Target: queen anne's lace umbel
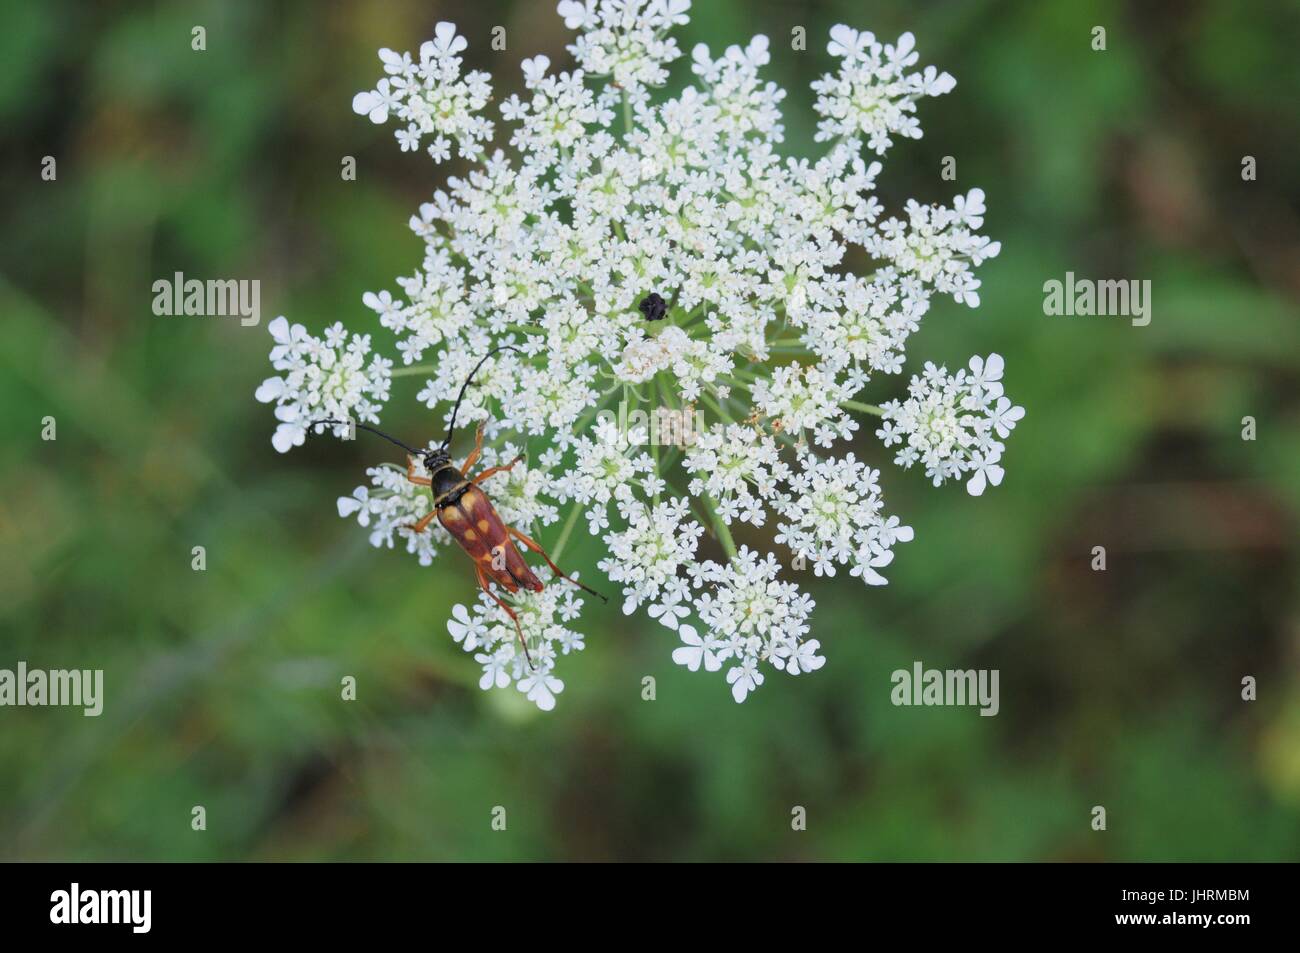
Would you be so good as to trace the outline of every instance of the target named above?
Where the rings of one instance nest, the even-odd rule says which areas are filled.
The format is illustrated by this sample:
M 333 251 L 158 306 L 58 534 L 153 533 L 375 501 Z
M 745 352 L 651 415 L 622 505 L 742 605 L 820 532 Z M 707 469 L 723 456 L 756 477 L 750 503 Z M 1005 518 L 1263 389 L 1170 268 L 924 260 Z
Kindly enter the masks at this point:
M 487 421 L 486 466 L 525 454 L 525 462 L 485 485 L 505 520 L 558 550 L 583 525 L 607 550 L 598 567 L 622 592 L 623 612 L 645 611 L 679 636 L 673 659 L 691 670 L 721 671 L 739 702 L 773 671 L 794 675 L 820 669 L 819 640 L 809 638 L 813 602 L 789 577 L 804 569 L 881 586 L 896 543 L 912 540 L 912 530 L 886 511 L 877 470 L 843 445 L 861 431 L 860 413 L 880 417 L 877 434 L 903 467 L 921 464 L 935 484 L 961 478 L 974 496 L 1002 481 L 1003 440 L 1024 413 L 1003 395 L 1001 357 L 976 358 L 954 376 L 931 364 L 911 380 L 907 398 L 877 407 L 856 400 L 875 378 L 901 374 L 906 345 L 938 293 L 974 308 L 980 302 L 974 268 L 1000 248 L 981 234 L 985 195 L 974 188 L 947 207 L 908 201 L 901 217 L 888 215 L 873 192 L 883 156 L 896 138 L 919 138 L 918 101 L 953 90 L 954 78 L 918 63 L 911 34 L 885 45 L 870 34 L 837 25 L 827 48 L 839 67 L 813 84 L 824 155 L 814 160 L 781 157 L 783 90 L 759 77 L 771 54 L 763 35 L 714 56 L 703 43 L 690 52 L 691 83 L 675 98 L 658 92 L 681 53 L 669 31 L 687 20 L 688 0 L 564 0 L 557 11 L 573 31 L 574 69 L 554 72 L 545 55 L 523 61 L 521 91 L 500 100 L 512 152 L 485 150 L 497 132 L 482 114 L 492 96 L 488 75 L 460 69 L 466 39 L 444 22 L 417 56 L 380 50 L 385 76 L 352 105 L 376 123 L 395 120 L 400 148 L 480 161 L 465 178 L 451 177 L 409 223 L 426 248 L 422 264 L 396 290 L 365 294 L 404 367 L 370 355 L 370 338 L 333 327 L 322 341 L 280 319 L 272 324 L 275 370 L 256 396 L 277 406 L 276 450 L 299 445 L 316 419 L 377 421 L 395 375 L 421 375 L 420 403 L 445 410 L 478 359 L 495 345 L 515 345 L 485 363 L 461 405 L 459 423 Z M 529 669 L 508 616 L 484 594 L 471 609 L 456 605 L 448 631 L 483 668 L 483 689 L 513 687 L 546 710 L 564 686 L 555 673 L 557 658 L 584 647 L 572 625 L 584 607 L 580 591 L 555 580 L 541 593 L 512 596 L 536 667 Z M 426 565 L 452 541 L 439 526 L 417 538 L 405 527 L 428 511 L 428 491 L 406 481 L 404 467 L 392 462 L 369 470 L 370 484 L 339 500 L 339 515 L 359 520 L 375 546 L 402 546 Z M 645 426 L 620 427 L 618 404 L 705 422 L 682 446 L 648 446 Z M 700 556 L 706 546 L 721 550 L 722 562 Z M 737 548 L 732 529 L 750 536 Z M 859 273 L 848 262 L 875 262 Z

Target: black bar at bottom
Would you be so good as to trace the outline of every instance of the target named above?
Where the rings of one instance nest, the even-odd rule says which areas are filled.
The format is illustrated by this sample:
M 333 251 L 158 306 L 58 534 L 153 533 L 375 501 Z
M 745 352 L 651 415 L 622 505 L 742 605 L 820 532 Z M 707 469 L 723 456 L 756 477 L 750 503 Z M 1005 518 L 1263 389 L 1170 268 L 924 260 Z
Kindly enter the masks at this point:
M 374 937 L 377 930 L 421 929 L 440 926 L 463 930 L 542 931 L 561 941 L 566 920 L 589 936 L 594 922 L 623 918 L 625 928 L 673 929 L 691 922 L 726 935 L 728 920 L 744 935 L 774 919 L 799 933 L 801 921 L 819 937 L 836 922 L 850 922 L 867 937 L 921 928 L 927 940 L 945 936 L 979 938 L 1123 934 L 1184 939 L 1196 934 L 1226 941 L 1258 928 L 1286 929 L 1295 871 L 1290 865 L 1200 864 L 1018 864 L 765 865 L 677 865 L 671 870 L 642 871 L 627 865 L 595 870 L 593 865 L 459 867 L 433 864 L 49 864 L 3 865 L 0 905 L 6 939 L 34 936 L 83 940 L 217 940 L 282 936 L 335 943 L 350 937 Z

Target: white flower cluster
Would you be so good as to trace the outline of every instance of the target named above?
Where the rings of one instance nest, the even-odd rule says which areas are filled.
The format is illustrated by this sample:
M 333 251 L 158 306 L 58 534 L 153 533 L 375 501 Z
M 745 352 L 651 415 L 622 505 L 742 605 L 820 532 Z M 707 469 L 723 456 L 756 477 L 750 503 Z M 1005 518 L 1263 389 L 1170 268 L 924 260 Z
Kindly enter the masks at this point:
M 788 478 L 791 467 L 780 458 L 780 447 L 775 438 L 746 426 L 714 424 L 706 433 L 700 434 L 685 456 L 684 469 L 691 474 L 700 474 L 688 483 L 688 491 L 695 496 L 706 495 L 715 502 L 718 516 L 727 525 L 737 518 L 755 526 L 764 525 L 766 515 L 765 502 L 776 499 L 778 482 Z
M 556 9 L 569 30 L 582 30 L 576 43 L 567 47 L 585 71 L 594 76 L 608 77 L 612 81 L 608 97 L 616 97 L 621 90 L 633 95 L 644 94 L 646 86 L 661 86 L 669 77 L 664 65 L 680 56 L 675 40 L 666 35 L 671 26 L 688 23 L 689 0 L 581 0 L 561 0 Z
M 679 574 L 695 565 L 694 559 L 703 527 L 688 518 L 688 502 L 681 498 L 674 498 L 652 506 L 636 501 L 620 501 L 620 516 L 626 523 L 626 530 L 608 532 L 604 538 L 610 554 L 597 565 L 612 582 L 623 584 L 624 614 L 632 614 L 643 602 L 664 596 L 666 602 L 683 589 Z
M 988 484 L 999 486 L 1005 473 L 999 462 L 1005 446 L 1000 440 L 1007 438 L 1024 414 L 1023 407 L 1015 406 L 1003 393 L 1002 377 L 1004 362 L 1000 355 L 992 354 L 986 359 L 972 357 L 967 368 L 950 377 L 946 369 L 927 362 L 921 375 L 913 376 L 909 385 L 909 397 L 905 402 L 891 401 L 882 406 L 884 425 L 876 432 L 886 447 L 902 444 L 894 461 L 907 469 L 920 461 L 935 485 L 968 473 L 967 490 L 971 495 L 980 496 Z
M 394 133 L 403 151 L 413 151 L 419 147 L 421 136 L 432 135 L 436 137 L 427 150 L 436 162 L 450 157 L 450 138 L 457 142 L 461 157 L 476 158 L 482 153 L 482 143 L 492 137 L 494 124 L 476 114 L 485 107 L 491 96 L 490 75 L 474 70 L 461 78 L 459 53 L 467 47 L 467 39 L 456 34 L 454 25 L 444 22 L 437 24 L 434 40 L 422 43 L 417 64 L 408 53 L 399 54 L 387 48 L 378 51 L 387 76 L 379 81 L 375 90 L 358 93 L 353 100 L 353 110 L 379 124 L 386 122 L 391 112 L 407 125 Z
M 912 33 L 904 33 L 895 45 L 878 43 L 871 32 L 859 32 L 842 24 L 832 28 L 828 52 L 843 59 L 840 71 L 814 82 L 811 88 L 820 95 L 814 108 L 824 118 L 819 122 L 817 138 L 822 141 L 840 137 L 865 137 L 869 148 L 882 156 L 891 144 L 891 134 L 909 138 L 921 138 L 921 127 L 915 116 L 917 100 L 922 97 L 943 95 L 956 87 L 955 79 L 946 72 L 941 74 L 932 65 L 920 72 L 906 73 L 918 60 Z
M 972 492 L 1001 479 L 1000 442 L 1022 411 L 1001 403 L 1001 362 L 991 358 L 952 379 L 928 369 L 905 404 L 861 403 L 864 390 L 903 370 L 906 345 L 937 294 L 977 307 L 979 283 L 972 270 L 1000 249 L 981 234 L 985 195 L 974 188 L 948 206 L 908 202 L 901 216 L 888 216 L 875 192 L 879 161 L 893 136 L 920 136 L 915 103 L 953 88 L 952 78 L 931 68 L 918 71 L 910 34 L 889 45 L 839 25 L 828 44 L 839 70 L 814 84 L 826 153 L 812 161 L 781 156 L 783 90 L 760 76 L 772 55 L 762 35 L 715 55 L 703 44 L 692 49 L 684 90 L 668 95 L 669 64 L 681 56 L 670 29 L 687 21 L 687 0 L 563 0 L 558 11 L 577 36 L 572 70 L 556 72 L 545 55 L 523 61 L 521 89 L 500 102 L 512 152 L 483 152 L 481 164 L 434 193 L 409 223 L 425 247 L 420 267 L 392 290 L 364 295 L 406 367 L 353 376 L 334 403 L 319 399 L 304 375 L 263 387 L 298 427 L 350 412 L 371 422 L 390 376 L 423 375 L 413 401 L 450 417 L 450 404 L 478 361 L 494 346 L 513 346 L 489 357 L 465 394 L 457 425 L 486 424 L 485 467 L 523 455 L 526 461 L 483 486 L 506 521 L 561 555 L 576 526 L 599 538 L 606 555 L 597 564 L 630 613 L 641 609 L 680 635 L 674 659 L 691 669 L 722 670 L 739 702 L 773 670 L 794 675 L 820 667 L 819 642 L 808 638 L 813 603 L 781 570 L 831 576 L 840 567 L 872 586 L 913 531 L 886 511 L 871 451 L 846 445 L 862 437 L 861 414 L 883 417 L 882 439 L 905 444 L 898 462 L 924 461 L 933 479 L 969 474 Z M 478 114 L 490 92 L 482 74 L 459 72 L 465 39 L 443 22 L 418 58 L 380 51 L 386 77 L 353 104 L 377 123 L 396 116 L 403 148 L 434 134 L 434 158 L 445 158 L 451 139 L 473 157 L 494 133 Z M 512 685 L 546 708 L 563 686 L 553 671 L 558 656 L 582 643 L 567 627 L 581 608 L 574 587 L 556 578 L 540 593 L 498 594 L 517 609 L 536 667 L 527 666 L 504 611 L 483 593 L 473 616 L 459 608 L 451 632 L 484 666 L 484 687 Z M 370 470 L 370 484 L 340 502 L 340 514 L 358 518 L 378 547 L 401 540 L 425 564 L 453 539 L 438 527 L 416 539 L 406 527 L 428 510 L 429 498 L 396 462 Z M 703 418 L 692 444 L 647 447 L 645 426 L 619 427 L 610 410 L 619 405 Z M 280 450 L 302 439 L 296 430 L 276 443 Z M 859 275 L 848 264 L 875 262 Z
M 518 635 L 513 622 L 502 608 L 483 591 L 471 612 L 462 604 L 454 605 L 448 629 L 452 637 L 483 669 L 479 687 L 485 690 L 514 686 L 543 711 L 552 710 L 565 683 L 553 674 L 556 658 L 585 648 L 582 634 L 562 624 L 580 616 L 583 601 L 573 588 L 550 580 L 544 590 L 519 601 L 514 607 L 524 637 L 530 645 L 531 665 L 520 649 Z
M 780 498 L 778 509 L 787 522 L 781 523 L 776 541 L 786 544 L 797 558 L 812 561 L 816 575 L 835 575 L 835 564 L 851 564 L 850 574 L 870 585 L 884 585 L 888 581 L 876 571 L 893 561 L 893 543 L 913 539 L 912 528 L 901 525 L 897 516 L 885 518 L 881 515 L 883 503 L 878 482 L 879 472 L 856 460 L 852 452 L 841 459 L 816 460 L 809 455 L 802 456 L 803 470 L 790 482 L 794 492 Z
M 780 568 L 773 553 L 763 557 L 745 547 L 724 566 L 708 560 L 691 571 L 692 582 L 703 591 L 695 600 L 695 609 L 707 632 L 702 638 L 692 625 L 682 623 L 676 627 L 684 646 L 673 651 L 673 660 L 696 672 L 702 663 L 707 671 L 716 671 L 729 662 L 725 677 L 738 703 L 765 681 L 762 662 L 790 675 L 817 670 L 826 660 L 817 654 L 820 641 L 803 639 L 809 630 L 807 620 L 815 603 L 796 586 L 777 578 Z M 679 603 L 673 602 L 661 607 L 664 624 Z
M 256 391 L 256 400 L 276 404 L 275 415 L 280 422 L 272 439 L 275 449 L 282 453 L 304 443 L 308 427 L 315 421 L 355 419 L 377 423 L 379 410 L 389 397 L 392 362 L 376 355 L 366 360 L 371 351 L 369 335 L 349 334 L 340 322 L 327 329 L 323 340 L 312 336 L 301 323 L 290 326 L 286 318 L 279 316 L 268 327 L 275 344 L 269 356 L 273 368 L 285 375 L 267 378 Z M 333 427 L 334 435 L 342 437 L 349 431 L 345 425 Z

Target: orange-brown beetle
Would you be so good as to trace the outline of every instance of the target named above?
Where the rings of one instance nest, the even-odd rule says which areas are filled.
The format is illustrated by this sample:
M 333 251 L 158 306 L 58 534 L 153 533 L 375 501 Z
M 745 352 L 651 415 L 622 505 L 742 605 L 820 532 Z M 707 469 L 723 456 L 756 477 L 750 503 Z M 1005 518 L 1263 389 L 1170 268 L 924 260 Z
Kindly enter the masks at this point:
M 522 532 L 504 522 L 479 484 L 497 473 L 507 472 L 524 458 L 519 457 L 505 465 L 491 467 L 471 476 L 470 471 L 481 455 L 484 426 L 479 426 L 474 449 L 459 468 L 453 464 L 448 449 L 455 427 L 457 412 L 466 389 L 484 363 L 500 350 L 517 350 L 507 345 L 491 349 L 475 366 L 462 386 L 455 402 L 446 437 L 439 447 L 429 450 L 417 450 L 376 429 L 360 422 L 354 425 L 391 441 L 408 452 L 407 479 L 414 484 L 430 487 L 434 509 L 416 523 L 407 525 L 414 533 L 424 533 L 435 516 L 473 561 L 479 585 L 510 617 L 514 623 L 528 664 L 533 666 L 516 612 L 489 588 L 493 581 L 513 594 L 522 589 L 540 593 L 545 586 L 524 561 L 515 545 L 517 541 L 543 558 L 555 575 L 608 602 L 606 597 L 561 571 L 541 546 Z M 414 470 L 418 458 L 430 476 L 418 476 Z M 348 423 L 337 421 L 318 421 L 322 423 Z

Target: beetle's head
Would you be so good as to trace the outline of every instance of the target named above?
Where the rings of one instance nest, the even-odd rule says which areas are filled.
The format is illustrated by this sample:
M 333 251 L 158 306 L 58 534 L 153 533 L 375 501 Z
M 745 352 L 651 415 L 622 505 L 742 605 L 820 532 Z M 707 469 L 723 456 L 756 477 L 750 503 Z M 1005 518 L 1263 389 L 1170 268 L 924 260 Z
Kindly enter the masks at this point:
M 450 463 L 450 455 L 448 450 L 441 446 L 424 452 L 421 459 L 424 467 L 431 474 Z

